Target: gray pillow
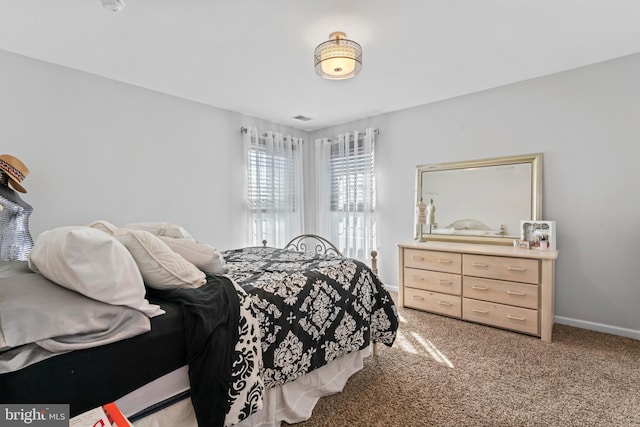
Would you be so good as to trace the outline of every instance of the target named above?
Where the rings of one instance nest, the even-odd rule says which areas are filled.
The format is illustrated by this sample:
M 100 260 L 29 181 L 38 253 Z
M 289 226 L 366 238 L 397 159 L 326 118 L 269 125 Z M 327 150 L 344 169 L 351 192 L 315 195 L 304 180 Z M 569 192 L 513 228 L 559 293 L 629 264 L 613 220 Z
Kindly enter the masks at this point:
M 50 351 L 64 351 L 97 346 L 134 336 L 150 330 L 150 320 L 144 313 L 129 307 L 113 305 L 97 301 L 57 285 L 40 274 L 26 273 L 0 279 L 0 352 L 29 343 L 36 343 Z

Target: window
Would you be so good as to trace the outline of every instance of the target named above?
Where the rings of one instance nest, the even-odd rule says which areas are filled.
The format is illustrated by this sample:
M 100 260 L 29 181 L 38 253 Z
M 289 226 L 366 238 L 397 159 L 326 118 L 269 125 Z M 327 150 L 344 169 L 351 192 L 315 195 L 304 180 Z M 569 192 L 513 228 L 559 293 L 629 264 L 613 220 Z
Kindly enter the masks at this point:
M 268 132 L 260 136 L 254 128 L 248 130 L 245 141 L 247 168 L 247 201 L 249 228 L 248 240 L 251 245 L 261 245 L 264 239 L 271 246 L 281 247 L 296 235 L 301 234 L 303 213 L 302 200 L 302 173 L 301 140 L 295 137 L 283 136 L 278 133 Z
M 317 141 L 317 181 L 319 233 L 326 236 L 347 256 L 363 260 L 367 259 L 371 250 L 376 248 L 376 230 L 375 207 L 376 202 L 375 167 L 375 133 L 373 129 L 369 129 L 363 134 L 358 132 L 340 135 L 334 140 L 325 139 Z
M 355 141 L 351 139 L 347 144 L 331 144 L 330 158 L 331 202 L 331 211 L 338 212 L 372 212 L 375 207 L 375 188 L 374 151 L 367 151 L 363 140 Z

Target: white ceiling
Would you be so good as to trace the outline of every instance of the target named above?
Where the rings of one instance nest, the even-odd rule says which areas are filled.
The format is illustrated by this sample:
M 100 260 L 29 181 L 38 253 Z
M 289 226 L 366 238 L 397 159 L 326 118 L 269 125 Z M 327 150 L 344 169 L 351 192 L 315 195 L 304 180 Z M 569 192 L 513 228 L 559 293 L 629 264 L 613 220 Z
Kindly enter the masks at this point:
M 640 48 L 640 0 L 234 0 L 125 0 L 126 8 L 116 13 L 102 9 L 99 0 L 0 0 L 0 49 L 76 69 L 145 88 L 306 130 L 316 129 L 491 88 L 639 52 Z M 363 46 L 363 69 L 354 79 L 340 81 L 323 80 L 314 73 L 313 49 L 334 31 L 342 31 Z M 305 122 L 291 118 L 299 114 L 313 118 Z

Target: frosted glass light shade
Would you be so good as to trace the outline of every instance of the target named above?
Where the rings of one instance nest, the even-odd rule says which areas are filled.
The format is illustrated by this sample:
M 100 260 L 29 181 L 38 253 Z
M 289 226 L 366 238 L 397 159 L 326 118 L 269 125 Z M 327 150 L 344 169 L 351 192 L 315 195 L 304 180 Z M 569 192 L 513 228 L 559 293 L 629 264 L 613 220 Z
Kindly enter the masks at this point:
M 113 12 L 117 12 L 121 11 L 124 7 L 125 6 L 124 1 L 120 0 L 100 0 L 101 3 L 104 8 L 108 10 Z
M 329 36 L 331 40 L 322 43 L 316 47 L 314 54 L 316 73 L 324 78 L 331 79 L 346 79 L 354 76 L 360 72 L 362 64 L 362 49 L 359 44 L 351 40 L 346 39 L 345 33 L 339 32 L 334 32 Z

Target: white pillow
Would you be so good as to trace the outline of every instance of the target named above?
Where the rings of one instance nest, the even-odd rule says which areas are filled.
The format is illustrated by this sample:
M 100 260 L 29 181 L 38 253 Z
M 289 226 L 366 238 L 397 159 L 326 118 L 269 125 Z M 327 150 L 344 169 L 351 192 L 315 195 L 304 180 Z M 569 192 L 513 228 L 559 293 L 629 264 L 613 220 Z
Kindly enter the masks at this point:
M 186 239 L 161 236 L 157 237 L 146 230 L 119 228 L 103 219 L 90 223 L 91 227 L 101 230 L 113 236 L 124 244 L 134 258 L 140 270 L 146 285 L 158 289 L 169 289 L 187 287 L 198 287 L 206 282 L 206 277 L 197 267 L 181 256 L 180 252 L 175 252 L 160 239 L 185 241 L 195 243 L 194 241 Z
M 34 272 L 38 272 L 50 280 L 66 288 L 73 290 L 93 299 L 114 305 L 124 305 L 138 310 L 151 317 L 164 313 L 160 307 L 149 303 L 145 297 L 146 292 L 141 274 L 133 258 L 125 246 L 113 237 L 99 230 L 84 226 L 67 226 L 46 231 L 39 235 L 29 255 L 29 266 Z
M 120 227 L 116 232 L 114 237 L 124 244 L 135 260 L 147 286 L 157 289 L 196 288 L 206 283 L 206 275 L 194 265 L 185 260 L 182 256 L 175 252 L 158 237 L 144 230 L 132 230 Z
M 95 228 L 105 232 L 110 235 L 115 235 L 115 234 L 118 229 L 118 227 L 105 220 L 98 220 L 89 224 L 89 227 Z
M 163 222 L 146 222 L 144 223 L 136 223 L 126 224 L 125 228 L 139 230 L 147 231 L 156 236 L 163 236 L 177 238 L 184 238 L 194 240 L 191 234 L 182 227 L 174 224 Z
M 175 252 L 181 255 L 184 259 L 193 264 L 202 271 L 212 273 L 222 274 L 226 272 L 224 265 L 224 258 L 216 249 L 206 244 L 193 241 L 189 239 L 175 238 L 160 236 L 160 239 L 165 243 Z

